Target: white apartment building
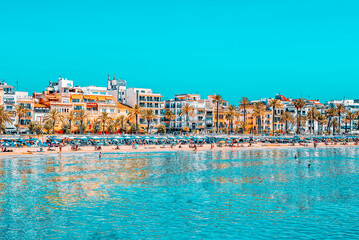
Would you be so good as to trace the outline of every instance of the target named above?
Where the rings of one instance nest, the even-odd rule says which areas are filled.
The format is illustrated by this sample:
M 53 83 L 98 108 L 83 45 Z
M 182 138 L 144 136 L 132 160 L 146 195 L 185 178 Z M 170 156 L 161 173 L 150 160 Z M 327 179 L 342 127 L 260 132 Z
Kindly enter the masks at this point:
M 126 80 L 122 79 L 116 79 L 115 74 L 112 80 L 108 74 L 108 84 L 107 89 L 110 94 L 114 97 L 116 101 L 121 103 L 126 104 L 126 90 L 127 84 Z
M 126 101 L 127 105 L 133 107 L 137 104 L 143 109 L 152 109 L 156 118 L 152 120 L 151 124 L 152 128 L 151 132 L 155 132 L 155 130 L 160 123 L 161 125 L 161 120 L 163 117 L 163 113 L 164 103 L 162 99 L 163 96 L 159 93 L 153 93 L 152 89 L 142 88 L 128 88 L 126 91 Z M 140 127 L 145 128 L 146 128 L 147 124 L 148 123 L 144 120 L 146 119 L 139 118 Z
M 198 130 L 200 133 L 206 129 L 206 101 L 203 99 L 201 99 L 199 94 L 177 94 L 174 99 L 168 100 L 165 101 L 165 111 L 172 111 L 176 115 L 176 119 L 172 120 L 165 119 L 166 124 L 167 128 L 170 132 L 178 132 L 188 125 L 189 129 L 192 131 Z M 188 116 L 188 121 L 186 115 L 181 115 L 182 108 L 187 104 L 193 108 L 193 113 Z M 213 111 L 210 118 L 211 123 L 213 124 Z M 213 126 L 211 124 L 210 128 Z
M 62 78 L 60 77 L 57 82 L 53 82 L 52 84 L 51 80 L 49 86 L 53 87 L 54 91 L 60 93 L 64 92 L 64 93 L 68 92 L 69 87 L 70 88 L 73 88 L 73 81 L 66 78 Z

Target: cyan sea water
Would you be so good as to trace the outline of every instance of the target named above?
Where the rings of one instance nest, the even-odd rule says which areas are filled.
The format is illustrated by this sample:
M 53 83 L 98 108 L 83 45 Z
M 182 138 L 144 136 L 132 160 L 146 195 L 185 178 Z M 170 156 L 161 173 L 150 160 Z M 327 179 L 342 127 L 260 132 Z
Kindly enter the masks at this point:
M 359 148 L 351 147 L 338 148 L 258 149 L 231 151 L 136 153 L 123 153 L 103 154 L 101 160 L 96 153 L 69 155 L 0 157 L 0 239 L 359 239 Z

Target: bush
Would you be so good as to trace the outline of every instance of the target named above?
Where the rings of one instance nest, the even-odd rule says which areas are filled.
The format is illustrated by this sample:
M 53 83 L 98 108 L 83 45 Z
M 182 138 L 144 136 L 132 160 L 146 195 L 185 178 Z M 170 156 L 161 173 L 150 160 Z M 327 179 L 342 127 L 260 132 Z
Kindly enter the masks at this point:
M 49 134 L 53 127 L 53 121 L 52 120 L 48 120 L 48 122 L 47 120 L 44 126 L 44 127 L 46 130 L 48 134 Z
M 157 129 L 157 133 L 161 134 L 165 134 L 166 132 L 166 126 L 162 124 L 163 125 L 159 125 Z
M 220 128 L 220 132 L 223 133 L 228 134 L 228 129 L 224 127 L 222 128 Z
M 115 127 L 114 122 L 110 122 L 107 128 L 107 130 L 110 134 L 114 134 L 116 131 Z
M 0 126 L 0 134 L 2 134 L 5 130 L 6 132 L 7 127 L 5 123 L 1 123 Z
M 63 125 L 62 123 L 61 130 L 64 134 L 71 134 L 70 124 L 68 123 L 64 123 Z
M 185 127 L 181 130 L 184 132 L 189 132 L 190 129 L 187 127 Z
M 42 132 L 42 128 L 41 124 L 35 121 L 31 121 L 28 126 L 28 128 L 32 134 L 41 134 Z
M 139 132 L 139 127 L 137 124 L 137 132 L 136 129 L 136 124 L 131 124 L 130 131 L 130 133 L 134 133 Z

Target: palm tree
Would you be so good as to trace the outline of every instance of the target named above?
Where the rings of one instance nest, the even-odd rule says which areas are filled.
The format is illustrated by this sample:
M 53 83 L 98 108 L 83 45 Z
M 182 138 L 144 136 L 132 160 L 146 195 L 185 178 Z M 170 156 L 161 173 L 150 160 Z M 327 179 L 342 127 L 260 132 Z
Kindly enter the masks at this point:
M 12 114 L 9 112 L 5 110 L 4 106 L 0 106 L 0 126 L 4 125 L 2 124 L 10 123 L 10 124 L 12 123 L 11 116 Z M 0 130 L 0 134 L 2 134 L 2 127 Z
M 224 100 L 222 99 L 221 95 L 216 95 L 212 97 L 213 99 L 213 101 L 211 102 L 216 103 L 217 114 L 216 119 L 217 120 L 216 123 L 216 130 L 218 135 L 219 131 L 219 105 L 223 103 Z
M 288 122 L 294 124 L 295 120 L 293 116 L 293 115 L 288 112 L 284 112 L 283 116 L 282 114 L 279 120 L 279 122 L 286 124 L 285 125 L 285 132 L 288 133 Z
M 143 110 L 141 114 L 141 117 L 146 120 L 147 124 L 147 133 L 149 133 L 150 128 L 150 124 L 152 120 L 156 117 L 154 114 L 153 110 L 151 109 L 145 109 L 147 110 Z
M 335 108 L 332 107 L 328 109 L 326 113 L 327 119 L 328 117 L 328 122 L 327 129 L 329 134 L 331 133 L 330 129 L 331 125 L 331 122 L 333 118 L 337 115 L 337 112 Z
M 74 121 L 76 118 L 76 111 L 75 113 L 72 109 L 71 111 L 63 116 L 63 120 L 68 121 L 70 130 L 71 134 L 72 132 L 72 125 Z
M 350 125 L 349 126 L 350 133 L 352 130 L 352 121 L 354 121 L 356 117 L 356 114 L 352 112 L 347 112 L 346 118 L 349 122 Z
M 124 115 L 120 115 L 117 119 L 116 117 L 115 124 L 115 132 L 117 132 L 118 127 L 121 132 L 123 132 L 124 131 L 128 120 Z
M 274 121 L 275 111 L 277 108 L 281 108 L 282 106 L 281 101 L 278 99 L 270 99 L 268 103 L 268 106 L 272 108 L 272 133 L 274 136 Z
M 164 114 L 164 118 L 170 121 L 169 122 L 168 129 L 170 126 L 171 120 L 175 120 L 176 119 L 176 115 L 171 111 L 170 110 L 168 111 Z
M 194 107 L 189 105 L 188 103 L 183 106 L 181 111 L 179 115 L 182 116 L 186 116 L 186 126 L 189 127 L 189 116 L 193 116 L 194 114 Z
M 132 119 L 134 116 L 135 120 L 135 125 L 136 133 L 137 135 L 138 125 L 137 127 L 138 123 L 138 116 L 141 115 L 142 108 L 137 104 L 135 104 L 134 108 L 130 111 L 129 115 Z
M 102 112 L 98 119 L 101 122 L 102 126 L 102 133 L 105 134 L 105 128 L 107 123 L 112 119 L 108 113 L 106 112 Z
M 266 107 L 264 103 L 260 102 L 256 102 L 253 109 L 253 112 L 252 116 L 257 119 L 258 129 L 258 133 L 261 134 L 262 126 L 262 117 L 265 113 L 265 111 Z
M 345 130 L 344 132 L 345 134 L 349 131 L 347 130 L 348 124 L 350 124 L 350 120 L 346 117 L 345 118 L 344 116 L 343 121 L 345 125 Z
M 295 99 L 294 101 L 294 105 L 297 111 L 297 134 L 300 134 L 301 120 L 301 114 L 298 112 L 300 111 L 305 107 L 306 103 L 304 99 L 302 98 L 298 98 L 300 99 Z
M 168 111 L 164 114 L 165 119 L 169 120 L 173 120 L 176 119 L 176 115 L 171 111 L 170 110 Z
M 335 135 L 335 129 L 338 125 L 338 123 L 336 119 L 334 118 L 331 125 L 332 125 L 333 135 Z
M 228 120 L 230 124 L 230 133 L 233 132 L 233 121 L 235 117 L 237 114 L 237 107 L 234 105 L 229 105 L 227 111 L 226 115 L 225 116 L 226 120 Z
M 249 104 L 250 106 L 250 102 L 247 97 L 242 97 L 242 98 L 239 103 L 240 104 L 240 108 L 244 109 L 243 110 L 243 117 L 244 133 L 246 130 L 246 108 Z
M 15 106 L 15 116 L 17 117 L 17 121 L 18 120 L 16 125 L 17 133 L 19 133 L 20 123 L 21 118 L 25 117 L 28 112 L 30 112 L 30 110 L 28 109 L 23 105 L 20 104 Z
M 318 134 L 322 134 L 323 130 L 322 132 L 322 126 L 327 123 L 327 120 L 325 115 L 318 113 L 317 117 L 318 129 Z
M 316 119 L 319 112 L 318 111 L 315 107 L 311 107 L 307 114 L 308 116 L 308 120 L 310 120 L 311 124 L 310 123 L 309 129 L 310 131 L 309 132 L 314 134 L 315 133 L 314 130 L 314 123 Z
M 341 114 L 345 112 L 346 111 L 345 108 L 344 104 L 338 104 L 336 107 L 337 112 L 338 116 L 338 119 L 339 133 L 340 135 L 341 129 Z
M 29 131 L 33 134 L 35 133 L 36 134 L 40 134 L 42 130 L 42 126 L 39 122 L 35 121 L 31 121 L 28 126 Z
M 46 115 L 44 119 L 45 121 L 49 121 L 51 120 L 53 125 L 52 126 L 53 134 L 56 132 L 54 131 L 55 127 L 56 121 L 64 119 L 63 118 L 63 117 L 56 109 L 52 109 L 52 111 L 51 109 L 47 115 Z
M 76 119 L 80 122 L 79 129 L 81 134 L 83 134 L 84 127 L 84 123 L 87 119 L 89 116 L 88 112 L 87 111 L 83 109 L 76 113 Z

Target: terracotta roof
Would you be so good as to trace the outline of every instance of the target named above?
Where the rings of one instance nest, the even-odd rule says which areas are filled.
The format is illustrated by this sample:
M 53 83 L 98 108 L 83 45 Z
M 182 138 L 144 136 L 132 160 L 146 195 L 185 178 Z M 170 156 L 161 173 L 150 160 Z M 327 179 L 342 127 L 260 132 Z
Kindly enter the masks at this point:
M 117 102 L 117 108 L 126 108 L 126 107 L 131 109 L 134 108 L 130 106 L 122 103 Z

